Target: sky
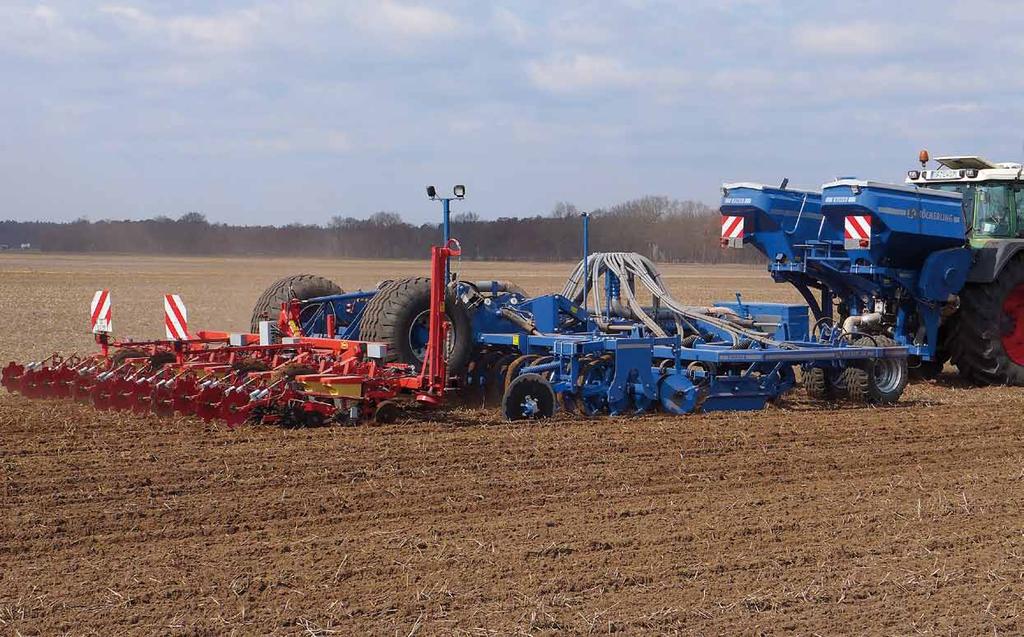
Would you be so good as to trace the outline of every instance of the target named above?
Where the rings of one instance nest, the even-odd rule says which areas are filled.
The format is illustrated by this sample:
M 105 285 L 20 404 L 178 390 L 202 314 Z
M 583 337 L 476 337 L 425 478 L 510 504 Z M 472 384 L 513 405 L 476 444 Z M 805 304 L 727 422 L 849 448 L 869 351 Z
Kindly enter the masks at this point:
M 650 194 L 717 203 L 722 182 L 747 180 L 815 187 L 839 175 L 901 181 L 923 147 L 940 154 L 979 154 L 999 162 L 1024 158 L 1024 13 L 1018 3 L 1001 1 L 849 2 L 746 0 L 458 1 L 379 0 L 24 2 L 0 0 L 0 219 L 47 220 L 143 218 L 200 211 L 213 221 L 248 224 L 324 223 L 333 215 L 364 217 L 378 210 L 396 211 L 413 223 L 437 219 L 438 207 L 423 195 L 428 183 L 447 193 L 456 182 L 467 185 L 468 199 L 455 207 L 489 218 L 545 214 L 560 200 L 587 210 Z

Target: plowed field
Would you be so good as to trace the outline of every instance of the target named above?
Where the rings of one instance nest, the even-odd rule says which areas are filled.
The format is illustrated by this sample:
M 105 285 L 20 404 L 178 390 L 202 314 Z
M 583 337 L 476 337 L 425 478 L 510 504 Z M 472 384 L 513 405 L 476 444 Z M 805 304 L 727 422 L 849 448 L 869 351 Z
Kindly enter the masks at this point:
M 385 426 L 299 430 L 253 427 L 230 431 L 188 419 L 166 420 L 100 413 L 72 403 L 36 402 L 0 393 L 0 632 L 13 635 L 92 634 L 607 634 L 1021 634 L 1024 585 L 1024 390 L 963 387 L 951 370 L 937 382 L 911 386 L 900 405 L 889 409 L 811 404 L 797 394 L 764 412 L 591 420 L 557 419 L 541 425 L 511 426 L 490 412 L 453 409 L 420 421 Z M 304 270 L 329 276 L 348 289 L 425 271 L 425 263 L 4 256 L 0 258 L 0 358 L 33 359 L 56 350 L 87 349 L 86 310 L 93 289 L 112 288 L 115 330 L 124 335 L 157 336 L 161 325 L 160 293 L 181 292 L 195 327 L 245 328 L 252 302 L 275 277 Z M 664 271 L 677 297 L 700 304 L 741 291 L 749 298 L 796 299 L 758 269 L 669 266 Z M 467 278 L 505 276 L 536 292 L 559 288 L 569 266 L 461 263 Z

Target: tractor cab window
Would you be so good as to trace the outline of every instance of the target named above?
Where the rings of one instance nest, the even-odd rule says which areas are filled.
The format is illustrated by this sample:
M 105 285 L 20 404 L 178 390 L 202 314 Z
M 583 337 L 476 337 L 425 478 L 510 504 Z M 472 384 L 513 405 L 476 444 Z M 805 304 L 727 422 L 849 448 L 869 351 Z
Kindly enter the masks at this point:
M 1017 221 L 1017 236 L 1020 237 L 1024 236 L 1024 185 L 1019 184 L 1014 187 Z
M 1011 235 L 1012 227 L 1015 223 L 1014 214 L 1015 214 L 1012 187 L 1008 184 L 991 183 L 978 185 L 976 198 L 974 226 L 975 231 L 981 234 L 998 237 L 1007 237 Z

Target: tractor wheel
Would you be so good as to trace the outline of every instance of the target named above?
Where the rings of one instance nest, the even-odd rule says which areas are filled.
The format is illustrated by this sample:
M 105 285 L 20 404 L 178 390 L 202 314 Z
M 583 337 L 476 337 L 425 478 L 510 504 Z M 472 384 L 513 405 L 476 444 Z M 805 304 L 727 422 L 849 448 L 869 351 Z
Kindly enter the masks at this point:
M 847 366 L 842 375 L 842 383 L 851 400 L 871 404 L 894 404 L 899 400 L 909 380 L 909 372 L 906 359 L 869 359 L 860 366 Z M 898 347 L 896 342 L 885 336 L 860 337 L 854 341 L 854 346 L 867 347 Z
M 300 274 L 283 278 L 275 282 L 263 292 L 254 306 L 251 317 L 250 329 L 251 333 L 258 333 L 260 321 L 271 321 L 271 342 L 279 342 L 281 335 L 277 325 L 282 305 L 294 299 L 301 300 L 344 293 L 341 287 L 328 279 L 320 276 L 309 274 Z
M 961 295 L 961 305 L 957 317 L 957 332 L 953 340 L 952 360 L 963 376 L 979 384 L 1024 386 L 1024 261 L 1016 259 L 1007 263 L 994 282 L 968 285 Z
M 360 327 L 361 340 L 387 344 L 387 362 L 400 362 L 420 367 L 423 363 L 429 334 L 430 279 L 425 277 L 416 277 L 394 281 L 382 288 L 367 304 Z M 473 335 L 469 314 L 462 303 L 450 292 L 446 295 L 445 310 L 449 326 L 449 336 L 445 348 L 449 376 L 461 375 L 471 356 L 473 345 Z

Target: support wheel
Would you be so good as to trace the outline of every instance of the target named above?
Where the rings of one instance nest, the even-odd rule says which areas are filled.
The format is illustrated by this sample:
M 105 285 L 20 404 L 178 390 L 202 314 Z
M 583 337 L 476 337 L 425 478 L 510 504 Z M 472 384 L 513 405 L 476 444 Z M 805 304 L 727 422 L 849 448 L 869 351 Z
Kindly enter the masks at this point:
M 282 304 L 287 303 L 294 298 L 301 300 L 333 295 L 344 294 L 342 288 L 332 281 L 320 276 L 309 274 L 301 274 L 285 277 L 275 282 L 264 291 L 255 304 L 251 314 L 250 329 L 251 333 L 258 333 L 260 321 L 270 321 L 272 342 L 280 342 L 281 335 L 278 324 Z
M 820 401 L 834 401 L 837 397 L 838 393 L 836 385 L 831 377 L 830 370 L 818 367 L 814 367 L 803 374 L 803 382 L 805 390 L 809 398 Z
M 556 396 L 549 382 L 538 374 L 525 374 L 516 378 L 509 386 L 505 393 L 502 403 L 502 411 L 506 419 L 510 421 L 525 420 L 532 420 L 551 417 L 554 413 Z
M 842 375 L 846 391 L 852 401 L 880 405 L 895 404 L 901 396 L 909 380 L 909 374 L 906 358 L 880 359 L 866 360 L 858 366 L 849 366 Z M 868 347 L 897 347 L 897 343 L 888 337 L 874 336 L 869 338 L 860 338 L 854 341 L 855 346 Z
M 379 425 L 395 423 L 401 414 L 401 410 L 398 404 L 394 401 L 386 400 L 378 404 L 374 412 L 373 419 L 374 423 Z
M 424 276 L 394 281 L 383 286 L 373 298 L 367 303 L 360 328 L 360 340 L 384 343 L 388 346 L 387 361 L 411 364 L 418 368 L 422 366 L 429 335 L 430 279 Z M 469 312 L 457 296 L 449 291 L 446 295 L 445 312 L 449 326 L 448 339 L 444 347 L 449 376 L 459 376 L 464 372 L 471 356 L 474 343 Z

